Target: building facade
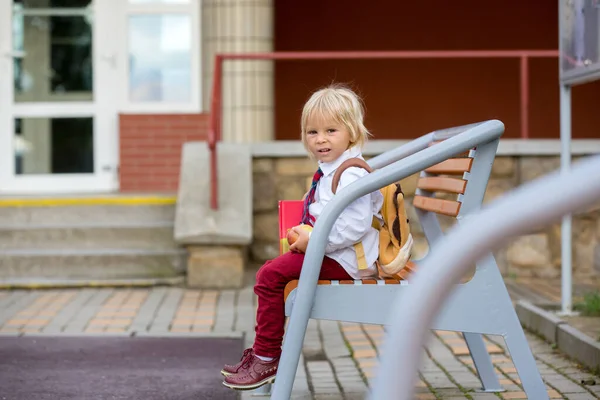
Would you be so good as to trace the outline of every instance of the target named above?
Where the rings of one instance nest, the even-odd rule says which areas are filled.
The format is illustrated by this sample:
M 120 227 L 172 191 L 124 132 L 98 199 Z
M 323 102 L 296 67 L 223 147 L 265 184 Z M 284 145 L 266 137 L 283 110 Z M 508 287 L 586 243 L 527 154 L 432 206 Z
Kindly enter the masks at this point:
M 215 54 L 282 51 L 431 50 L 556 50 L 558 41 L 558 11 L 555 3 L 544 0 L 489 2 L 466 0 L 460 3 L 380 1 L 376 3 L 323 1 L 223 0 L 7 0 L 0 1 L 0 148 L 0 195 L 73 193 L 156 192 L 176 193 L 183 142 L 206 139 L 208 133 Z M 519 81 L 519 58 L 449 59 L 422 59 L 410 60 L 226 61 L 222 70 L 222 140 L 244 142 L 298 139 L 300 107 L 311 91 L 333 81 L 351 84 L 364 96 L 368 111 L 367 123 L 377 139 L 409 139 L 435 129 L 493 118 L 501 119 L 507 126 L 506 138 L 520 138 Z M 529 138 L 558 139 L 558 58 L 529 59 Z M 574 88 L 574 138 L 599 138 L 600 115 L 595 107 L 600 82 Z
M 133 192 L 176 192 L 179 172 L 181 145 L 186 141 L 206 139 L 213 54 L 225 51 L 272 51 L 272 5 L 270 1 L 252 3 L 190 0 L 2 0 L 0 4 L 0 109 L 0 195 Z M 271 71 L 261 81 L 264 87 L 272 88 L 272 66 Z M 272 131 L 262 136 L 247 136 L 256 139 L 272 139 Z M 235 76 L 228 83 L 238 83 Z M 241 110 L 240 115 L 248 114 L 248 110 Z

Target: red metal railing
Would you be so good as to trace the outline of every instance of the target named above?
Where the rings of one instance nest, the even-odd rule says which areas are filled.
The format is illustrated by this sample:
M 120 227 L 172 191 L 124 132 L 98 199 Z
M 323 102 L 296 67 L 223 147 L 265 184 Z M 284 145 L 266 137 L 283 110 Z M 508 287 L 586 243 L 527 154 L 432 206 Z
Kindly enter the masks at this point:
M 521 139 L 528 139 L 529 81 L 529 68 L 528 64 L 529 58 L 545 58 L 558 57 L 558 50 L 501 50 L 483 51 L 474 50 L 470 51 L 355 51 L 333 52 L 283 52 L 261 53 L 219 54 L 215 55 L 214 74 L 212 91 L 211 112 L 208 141 L 210 151 L 211 187 L 211 209 L 218 210 L 217 181 L 217 162 L 216 147 L 221 138 L 221 123 L 222 103 L 221 98 L 223 61 L 228 60 L 322 60 L 345 59 L 446 59 L 469 58 L 515 58 L 520 59 L 520 105 Z

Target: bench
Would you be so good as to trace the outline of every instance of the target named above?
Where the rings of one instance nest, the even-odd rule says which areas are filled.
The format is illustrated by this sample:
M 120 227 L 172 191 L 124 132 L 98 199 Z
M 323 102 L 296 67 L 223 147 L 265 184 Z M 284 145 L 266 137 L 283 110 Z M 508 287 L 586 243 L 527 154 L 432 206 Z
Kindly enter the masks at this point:
M 387 324 L 390 308 L 396 297 L 409 287 L 410 275 L 384 280 L 318 281 L 319 270 L 324 254 L 326 238 L 341 211 L 355 199 L 421 171 L 413 205 L 430 248 L 444 236 L 437 214 L 454 217 L 459 222 L 480 209 L 500 138 L 504 131 L 504 126 L 500 121 L 492 120 L 483 122 L 429 133 L 404 145 L 373 158 L 367 162 L 376 170 L 341 190 L 326 207 L 314 226 L 299 281 L 289 282 L 286 292 L 286 315 L 290 317 L 287 329 L 279 368 L 272 394 L 272 399 L 289 399 L 309 318 L 372 324 Z M 486 321 L 498 314 L 511 316 L 495 324 L 510 330 L 520 350 L 527 349 L 520 357 L 525 367 L 536 372 L 521 377 L 523 384 L 544 387 L 494 258 L 491 253 L 476 265 L 476 270 L 471 280 L 457 286 L 454 294 L 430 328 L 463 332 L 484 390 L 488 392 L 502 391 L 481 334 L 503 334 L 507 331 L 489 330 Z M 420 260 L 409 265 L 410 272 L 419 268 Z M 448 194 L 456 195 L 456 199 L 447 199 Z M 435 194 L 439 192 L 444 193 L 443 199 Z
M 600 180 L 591 178 L 600 172 L 600 155 L 579 163 L 566 173 L 557 172 L 528 183 L 493 202 L 446 235 L 423 262 L 422 272 L 415 276 L 406 292 L 392 304 L 389 318 L 390 326 L 382 348 L 382 358 L 373 387 L 371 399 L 394 399 L 405 400 L 412 399 L 420 358 L 420 352 L 428 327 L 452 291 L 452 282 L 465 273 L 469 265 L 488 252 L 496 249 L 511 236 L 528 233 L 534 228 L 550 224 L 566 214 L 585 209 L 600 200 Z M 520 337 L 514 329 L 505 329 L 505 339 L 524 386 L 528 399 L 547 399 L 548 395 L 542 384 L 531 376 L 536 370 L 528 370 L 528 351 Z M 501 315 L 498 319 L 500 325 L 511 319 L 512 315 Z M 487 324 L 489 330 L 502 331 L 502 326 L 491 327 L 493 322 Z M 411 320 L 412 324 L 402 324 L 402 317 Z M 508 308 L 499 311 L 509 312 Z

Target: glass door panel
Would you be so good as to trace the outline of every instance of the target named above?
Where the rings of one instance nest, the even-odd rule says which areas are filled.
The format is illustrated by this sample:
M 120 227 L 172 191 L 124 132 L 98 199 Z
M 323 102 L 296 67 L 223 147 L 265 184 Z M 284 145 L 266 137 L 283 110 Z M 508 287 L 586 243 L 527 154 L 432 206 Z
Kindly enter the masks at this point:
M 94 173 L 94 145 L 93 118 L 84 117 L 82 118 L 23 118 L 15 119 L 14 151 L 15 171 L 17 175 L 64 174 Z
M 111 50 L 116 45 L 110 17 L 113 0 L 13 0 L 0 2 L 0 72 L 13 77 L 9 82 L 0 83 L 0 193 L 91 192 L 105 192 L 117 189 L 117 125 L 116 102 L 111 96 L 110 82 L 114 82 L 115 60 Z
M 93 72 L 92 53 L 93 12 L 90 7 L 90 0 L 68 2 L 46 1 L 20 1 L 14 2 L 12 23 L 14 66 L 14 102 L 67 101 L 92 101 Z M 77 3 L 81 7 L 73 7 Z M 69 4 L 70 8 L 64 6 Z

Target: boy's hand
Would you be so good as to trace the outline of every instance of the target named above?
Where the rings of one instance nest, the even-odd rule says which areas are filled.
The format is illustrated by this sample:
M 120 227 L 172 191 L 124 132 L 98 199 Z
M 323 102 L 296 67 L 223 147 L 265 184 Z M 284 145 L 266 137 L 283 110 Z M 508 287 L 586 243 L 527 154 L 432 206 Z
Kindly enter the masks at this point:
M 298 235 L 298 237 L 294 243 L 290 247 L 290 251 L 294 252 L 305 253 L 308 244 L 309 238 L 309 231 L 306 230 L 299 226 L 296 226 L 290 229 Z

